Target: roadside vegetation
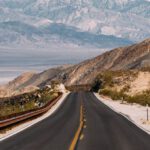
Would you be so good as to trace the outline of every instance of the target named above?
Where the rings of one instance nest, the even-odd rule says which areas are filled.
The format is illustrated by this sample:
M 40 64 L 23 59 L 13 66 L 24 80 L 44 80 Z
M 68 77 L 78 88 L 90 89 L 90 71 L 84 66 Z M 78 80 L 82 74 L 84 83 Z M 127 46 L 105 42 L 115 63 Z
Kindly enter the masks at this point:
M 99 94 L 111 97 L 111 99 L 116 100 L 120 100 L 127 101 L 129 103 L 137 103 L 145 106 L 146 105 L 148 104 L 150 107 L 150 90 L 146 91 L 145 91 L 141 94 L 137 94 L 133 96 L 128 95 L 126 94 L 122 91 L 119 92 L 114 90 L 108 89 L 103 89 L 99 91 Z
M 140 92 L 141 93 L 132 93 L 131 95 L 131 87 L 130 83 L 132 83 L 138 76 L 139 71 L 137 70 L 125 70 L 123 71 L 105 71 L 100 73 L 97 77 L 94 84 L 94 87 L 98 87 L 96 92 L 99 92 L 99 94 L 110 97 L 111 99 L 116 100 L 121 100 L 126 101 L 129 103 L 137 103 L 143 105 L 147 105 L 147 103 L 150 107 L 150 89 L 145 90 Z M 140 71 L 146 72 L 150 72 L 150 68 L 144 68 Z
M 141 68 L 140 70 L 146 72 L 150 72 L 150 67 L 143 67 L 145 68 Z
M 20 95 L 12 97 L 5 98 L 1 98 L 0 101 L 0 119 L 4 119 L 7 118 L 12 115 L 26 112 L 43 107 L 44 106 L 54 98 L 58 96 L 58 92 L 51 89 L 52 88 L 46 87 L 45 88 L 37 90 L 33 92 L 29 93 L 27 93 Z

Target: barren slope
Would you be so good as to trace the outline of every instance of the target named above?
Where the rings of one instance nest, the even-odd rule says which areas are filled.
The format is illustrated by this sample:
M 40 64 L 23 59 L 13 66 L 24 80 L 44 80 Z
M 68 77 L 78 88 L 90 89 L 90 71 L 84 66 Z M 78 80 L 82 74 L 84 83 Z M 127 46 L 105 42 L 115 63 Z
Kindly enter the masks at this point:
M 94 77 L 96 77 L 99 72 L 103 70 L 117 70 L 132 69 L 136 69 L 144 67 L 150 66 L 150 39 L 148 39 L 144 41 L 138 44 L 137 44 L 127 47 L 118 48 L 111 51 L 109 51 L 93 59 L 85 61 L 68 69 L 59 75 L 58 78 L 61 79 L 66 84 L 72 85 L 73 84 L 86 84 L 93 81 Z
M 92 83 L 95 78 L 101 71 L 106 70 L 120 70 L 135 69 L 139 69 L 141 68 L 150 66 L 150 39 L 148 39 L 142 42 L 131 46 L 118 48 L 107 52 L 97 57 L 90 60 L 87 60 L 78 64 L 73 66 L 69 66 L 61 67 L 50 69 L 38 74 L 27 73 L 19 77 L 5 86 L 7 88 L 0 88 L 0 95 L 5 96 L 10 95 L 8 91 L 9 90 L 11 89 L 11 95 L 13 90 L 14 91 L 19 90 L 19 92 L 34 90 L 34 89 L 43 85 L 50 84 L 52 79 L 53 80 L 58 80 L 66 85 L 71 85 L 88 84 Z

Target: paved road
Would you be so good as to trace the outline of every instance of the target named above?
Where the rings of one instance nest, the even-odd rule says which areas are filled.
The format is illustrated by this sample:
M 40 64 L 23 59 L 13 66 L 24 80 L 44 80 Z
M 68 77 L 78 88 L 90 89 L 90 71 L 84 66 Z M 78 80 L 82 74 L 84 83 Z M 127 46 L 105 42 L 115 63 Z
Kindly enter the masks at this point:
M 150 136 L 138 128 L 136 126 L 120 115 L 119 115 L 111 110 L 105 105 L 98 100 L 92 93 L 87 93 L 83 95 L 84 106 L 86 110 L 86 123 L 85 123 L 87 127 L 83 131 L 84 139 L 80 140 L 78 145 L 77 150 L 150 150 Z
M 74 137 L 79 125 L 80 113 L 80 107 L 82 102 L 85 110 L 85 125 L 77 145 L 76 150 L 150 150 L 150 136 L 138 128 L 123 117 L 117 114 L 111 110 L 106 106 L 99 101 L 92 93 L 81 92 L 79 93 L 73 93 L 68 96 L 66 100 L 62 105 L 57 111 L 57 112 L 45 120 L 22 132 L 0 143 L 0 150 L 61 150 L 68 150 L 71 143 Z
M 70 144 L 74 136 L 79 124 L 80 112 L 80 104 L 81 106 L 80 99 L 81 99 L 79 94 L 71 93 L 67 98 L 57 112 L 48 118 L 28 129 L 2 142 L 0 142 L 0 150 L 65 150 L 69 149 Z

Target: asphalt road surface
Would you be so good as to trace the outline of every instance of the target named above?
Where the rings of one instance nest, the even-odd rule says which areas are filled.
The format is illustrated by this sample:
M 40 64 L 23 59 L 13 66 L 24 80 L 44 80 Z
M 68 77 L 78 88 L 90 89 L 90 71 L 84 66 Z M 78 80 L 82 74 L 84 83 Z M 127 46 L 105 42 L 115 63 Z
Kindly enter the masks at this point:
M 84 108 L 85 123 L 84 127 L 81 133 L 80 137 L 76 146 L 76 150 L 150 150 L 150 135 L 149 135 L 140 129 L 123 117 L 119 115 L 111 110 L 105 105 L 98 100 L 92 93 L 86 92 L 81 92 L 77 93 L 71 93 L 66 99 L 59 109 L 51 116 L 41 122 L 14 136 L 0 143 L 0 150 L 69 150 L 70 145 L 75 136 L 76 133 L 79 126 L 80 120 L 80 108 L 82 104 Z
M 110 109 L 96 98 L 94 94 L 90 93 L 84 93 L 83 95 L 82 93 L 84 105 L 86 111 L 85 118 L 86 118 L 85 129 L 83 129 L 83 139 L 79 141 L 77 148 L 77 150 L 150 150 L 150 135 L 144 132 L 126 119 L 120 115 L 116 113 Z

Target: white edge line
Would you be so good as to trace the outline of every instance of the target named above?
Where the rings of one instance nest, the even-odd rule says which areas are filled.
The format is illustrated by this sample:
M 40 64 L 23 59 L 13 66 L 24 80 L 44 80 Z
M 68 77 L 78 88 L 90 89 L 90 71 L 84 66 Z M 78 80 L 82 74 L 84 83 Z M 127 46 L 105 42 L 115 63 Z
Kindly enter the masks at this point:
M 145 132 L 150 135 L 150 131 L 144 128 L 131 119 L 131 118 L 123 113 L 116 110 L 112 107 L 104 103 L 97 94 L 98 93 L 94 93 L 94 94 L 97 98 L 99 100 L 105 105 L 115 112 L 119 114 L 124 117 L 129 121 L 139 128 Z
M 66 98 L 69 94 L 70 93 L 65 93 L 67 94 L 63 94 L 63 95 L 59 101 L 48 111 L 50 111 L 48 114 L 48 112 L 42 116 L 34 120 L 36 121 L 28 125 L 17 131 L 13 133 L 8 134 L 10 135 L 5 136 L 2 138 L 0 138 L 0 142 L 5 140 L 21 132 L 34 125 L 42 121 L 52 115 L 61 105 L 65 100 Z

